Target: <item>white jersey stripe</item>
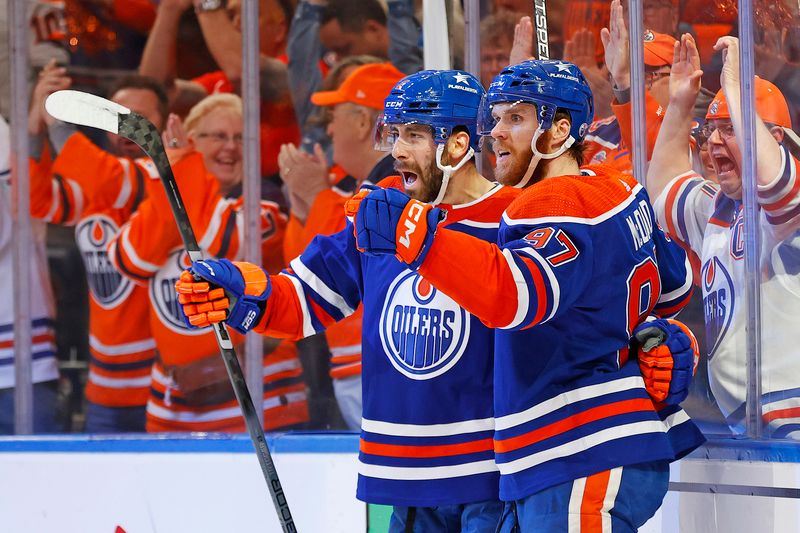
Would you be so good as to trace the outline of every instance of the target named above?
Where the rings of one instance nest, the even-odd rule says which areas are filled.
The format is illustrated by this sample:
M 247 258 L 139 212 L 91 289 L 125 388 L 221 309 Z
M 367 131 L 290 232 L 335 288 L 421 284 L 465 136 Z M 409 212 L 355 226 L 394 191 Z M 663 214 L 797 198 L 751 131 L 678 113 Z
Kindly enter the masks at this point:
M 402 424 L 363 419 L 361 427 L 363 431 L 389 436 L 416 437 L 441 437 L 494 430 L 494 421 L 490 418 L 484 418 L 444 424 L 419 425 L 411 424 Z
M 337 293 L 322 281 L 318 276 L 302 263 L 301 258 L 297 257 L 288 264 L 294 270 L 295 274 L 307 284 L 319 295 L 327 302 L 338 309 L 345 317 L 350 315 L 355 311 L 346 302 L 342 296 Z
M 156 345 L 155 340 L 151 338 L 127 343 L 112 345 L 108 345 L 103 343 L 93 335 L 90 335 L 89 342 L 91 348 L 105 355 L 113 356 L 126 355 L 155 349 Z
M 129 200 L 132 190 L 132 186 L 130 178 L 130 161 L 124 158 L 117 158 L 123 169 L 124 176 L 122 185 L 118 196 L 113 205 L 114 209 L 120 209 L 124 207 Z
M 652 433 L 666 433 L 667 427 L 660 421 L 642 421 L 608 428 L 552 448 L 528 455 L 522 458 L 505 463 L 497 463 L 502 476 L 516 473 L 549 461 L 571 456 L 582 452 L 594 447 L 614 440 Z
M 517 307 L 515 315 L 511 323 L 500 329 L 510 329 L 519 326 L 522 322 L 527 314 L 529 309 L 529 297 L 526 279 L 524 277 L 514 258 L 512 250 L 504 249 L 502 253 L 508 265 L 517 288 Z
M 296 277 L 289 275 L 288 276 L 294 287 L 300 304 L 303 317 L 303 336 L 306 337 L 316 334 L 316 332 L 312 324 L 310 314 L 306 300 L 306 297 L 300 282 Z M 279 275 L 287 275 L 282 273 Z
M 330 348 L 329 349 L 331 356 L 335 357 L 353 355 L 360 355 L 362 352 L 362 344 L 356 344 L 354 345 L 343 346 Z
M 612 524 L 610 512 L 614 507 L 615 502 L 621 483 L 623 469 L 621 466 L 610 470 L 606 493 L 601 511 L 602 521 L 602 533 L 612 533 Z
M 192 411 L 173 411 L 156 404 L 151 399 L 147 405 L 147 412 L 152 415 L 163 420 L 167 420 L 175 422 L 199 423 L 206 422 L 212 422 L 241 416 L 241 410 L 238 406 L 212 410 L 206 412 L 200 413 Z M 285 397 L 289 404 L 306 401 L 306 394 L 303 390 L 282 395 L 267 397 L 262 401 L 262 409 L 265 410 L 278 407 L 282 405 L 282 397 Z
M 549 264 L 532 248 L 519 249 L 519 251 L 533 258 L 538 263 L 542 271 L 546 274 L 552 294 L 553 300 L 553 305 L 551 311 L 548 316 L 543 319 L 540 323 L 544 323 L 548 321 L 554 316 L 558 309 L 560 296 L 560 285 L 558 280 Z
M 493 472 L 497 472 L 497 466 L 493 460 L 485 460 L 475 462 L 449 466 L 425 467 L 394 467 L 359 463 L 359 475 L 381 479 L 402 480 L 412 480 L 416 481 L 453 478 Z
M 573 481 L 570 497 L 568 504 L 568 533 L 581 533 L 581 507 L 584 495 L 586 482 L 586 478 L 582 477 Z
M 220 198 L 216 203 L 207 228 L 202 237 L 198 242 L 198 246 L 203 250 L 208 250 L 219 232 L 223 217 L 222 215 L 229 205 L 229 201 Z
M 632 376 L 612 381 L 596 384 L 572 390 L 549 399 L 521 412 L 511 414 L 496 418 L 495 423 L 497 431 L 503 430 L 526 423 L 546 415 L 567 405 L 585 400 L 636 388 L 644 389 L 644 382 L 640 376 Z
M 687 254 L 684 266 L 686 273 L 686 278 L 684 284 L 680 287 L 666 294 L 661 295 L 658 302 L 669 302 L 687 294 L 692 287 L 693 279 L 693 271 Z
M 151 379 L 149 375 L 137 378 L 112 378 L 105 376 L 98 375 L 97 373 L 90 371 L 88 377 L 89 381 L 101 386 L 114 389 L 120 389 L 136 387 L 146 387 L 150 385 Z
M 136 267 L 143 271 L 153 273 L 160 270 L 161 266 L 149 262 L 139 257 L 136 252 L 136 248 L 131 244 L 129 236 L 130 224 L 125 224 L 122 229 L 121 240 L 122 248 L 128 259 Z

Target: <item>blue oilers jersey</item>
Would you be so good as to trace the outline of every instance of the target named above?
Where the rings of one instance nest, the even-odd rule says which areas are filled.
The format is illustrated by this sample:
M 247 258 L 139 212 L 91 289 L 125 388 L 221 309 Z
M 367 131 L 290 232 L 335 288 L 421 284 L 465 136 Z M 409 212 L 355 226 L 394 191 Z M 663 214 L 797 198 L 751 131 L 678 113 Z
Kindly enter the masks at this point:
M 362 350 L 363 404 L 357 498 L 372 503 L 406 506 L 432 506 L 468 503 L 498 498 L 499 473 L 493 456 L 493 332 L 425 279 L 392 256 L 368 256 L 357 251 L 351 222 L 338 234 L 317 237 L 283 274 L 273 277 L 273 292 L 258 330 L 268 334 L 291 333 L 296 318 L 296 336 L 310 335 L 351 314 L 361 302 L 363 306 Z M 466 205 L 440 206 L 448 212 L 446 228 L 491 242 L 496 239 L 500 216 L 518 191 L 496 186 L 479 199 Z
M 628 344 L 633 329 L 651 314 L 671 317 L 687 303 L 692 291 L 692 273 L 684 251 L 660 232 L 644 189 L 632 178 L 607 167 L 587 167 L 581 176 L 550 177 L 526 189 L 503 214 L 496 246 L 466 241 L 446 231 L 438 233 L 420 272 L 434 283 L 445 282 L 441 287 L 495 330 L 495 453 L 501 474 L 500 498 L 515 501 L 555 485 L 616 467 L 657 460 L 675 460 L 702 443 L 702 436 L 680 406 L 657 409 L 647 393 L 635 359 L 628 360 Z M 465 288 L 479 282 L 493 298 L 473 298 Z M 456 276 L 451 262 L 468 260 L 475 266 Z

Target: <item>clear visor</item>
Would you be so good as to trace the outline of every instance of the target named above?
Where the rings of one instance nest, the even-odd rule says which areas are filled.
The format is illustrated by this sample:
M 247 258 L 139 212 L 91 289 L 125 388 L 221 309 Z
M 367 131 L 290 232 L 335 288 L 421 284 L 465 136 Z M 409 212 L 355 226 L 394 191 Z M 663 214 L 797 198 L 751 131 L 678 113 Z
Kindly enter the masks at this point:
M 433 128 L 427 124 L 413 121 L 400 123 L 394 122 L 386 122 L 386 118 L 383 113 L 377 118 L 374 130 L 374 147 L 375 151 L 391 152 L 397 142 L 403 142 L 410 146 L 416 146 L 431 142 L 433 138 Z
M 398 132 L 396 127 L 393 127 L 385 122 L 385 117 L 383 113 L 381 113 L 376 120 L 374 131 L 374 148 L 376 151 L 391 152 L 398 137 Z
M 508 109 L 521 104 L 529 104 L 535 106 L 534 102 L 527 102 L 522 100 L 510 101 L 497 101 L 490 103 L 487 100 L 485 95 L 482 100 L 478 115 L 477 131 L 480 136 L 487 138 L 491 136 L 491 133 L 497 124 L 498 120 L 498 115 L 494 110 L 495 106 L 502 106 L 504 112 L 508 112 Z

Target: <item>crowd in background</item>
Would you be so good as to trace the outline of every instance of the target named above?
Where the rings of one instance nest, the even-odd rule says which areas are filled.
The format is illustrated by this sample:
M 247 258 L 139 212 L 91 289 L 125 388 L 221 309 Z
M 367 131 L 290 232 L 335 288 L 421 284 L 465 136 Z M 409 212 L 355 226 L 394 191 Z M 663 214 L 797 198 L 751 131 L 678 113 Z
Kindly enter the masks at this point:
M 212 334 L 186 328 L 172 286 L 188 263 L 153 166 L 133 143 L 57 122 L 44 111 L 44 99 L 57 89 L 76 88 L 105 96 L 147 117 L 161 132 L 200 245 L 213 257 L 240 258 L 243 239 L 242 186 L 242 57 L 240 0 L 45 0 L 29 2 L 32 70 L 28 130 L 31 142 L 31 214 L 36 224 L 33 244 L 35 432 L 240 431 L 245 430 Z M 375 150 L 373 128 L 391 87 L 402 77 L 423 69 L 422 1 L 407 0 L 259 0 L 261 108 L 261 217 L 263 266 L 273 273 L 292 266 L 292 261 L 314 237 L 344 228 L 342 206 L 364 181 L 376 183 L 393 172 L 391 156 Z M 322 333 L 299 341 L 267 339 L 263 348 L 265 429 L 358 429 L 360 421 L 361 310 Z M 585 163 L 604 163 L 631 174 L 630 63 L 625 27 L 627 5 L 605 0 L 560 0 L 547 2 L 550 54 L 578 65 L 591 85 L 595 100 L 595 118 L 586 138 Z M 674 44 L 685 32 L 693 36 L 702 69 L 702 84 L 692 110 L 691 141 L 694 169 L 711 181 L 719 181 L 709 144 L 714 128 L 706 124 L 726 63 L 716 44 L 721 36 L 738 34 L 735 1 L 644 0 L 644 55 L 648 113 L 648 160 L 653 156 L 661 120 L 675 95 L 670 83 Z M 792 127 L 800 118 L 799 12 L 781 0 L 755 3 L 755 73 L 780 89 L 788 105 L 787 116 L 764 122 L 784 127 L 791 152 Z M 504 66 L 532 56 L 531 1 L 481 0 L 480 78 L 486 87 Z M 13 314 L 0 314 L 0 434 L 13 432 Z M 721 413 L 702 370 L 685 408 L 712 430 L 726 431 L 731 413 Z M 452 68 L 464 67 L 464 21 L 462 1 L 447 0 Z M 0 274 L 10 280 L 10 205 L 4 188 L 0 206 Z M 698 289 L 693 304 L 679 317 L 695 331 L 706 353 L 717 348 L 706 344 L 702 293 Z M 6 77 L 0 86 L 0 113 L 7 118 L 11 109 Z M 491 177 L 492 154 L 483 150 L 484 174 Z M 0 67 L 7 68 L 8 49 L 0 45 Z M 700 260 L 695 256 L 696 284 L 702 283 Z M 6 32 L 6 9 L 0 9 L 0 31 Z M 0 129 L 0 144 L 7 143 L 8 129 Z

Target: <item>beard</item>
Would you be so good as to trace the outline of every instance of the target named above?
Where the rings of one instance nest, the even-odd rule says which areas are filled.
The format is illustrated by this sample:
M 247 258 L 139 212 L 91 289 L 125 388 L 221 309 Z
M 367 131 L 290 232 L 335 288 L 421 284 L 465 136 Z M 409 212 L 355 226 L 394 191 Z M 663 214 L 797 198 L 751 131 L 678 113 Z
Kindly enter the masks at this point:
M 416 174 L 418 187 L 413 191 L 405 191 L 414 199 L 426 203 L 434 201 L 438 195 L 443 181 L 443 171 L 439 169 L 435 161 L 431 161 L 427 168 L 423 170 L 420 166 L 410 162 L 402 166 L 397 160 L 394 168 L 399 172 L 410 172 Z M 443 161 L 443 165 L 448 164 Z
M 528 144 L 520 153 L 507 155 L 512 161 L 506 161 L 502 167 L 494 167 L 494 173 L 496 181 L 506 186 L 514 186 L 518 184 L 528 171 L 529 167 L 534 156 L 533 151 Z M 544 159 L 540 159 L 537 164 L 532 176 L 527 182 L 526 187 L 538 182 L 542 180 L 548 160 Z M 545 131 L 537 141 L 537 150 L 542 153 L 543 148 L 549 142 L 551 135 L 551 131 Z

